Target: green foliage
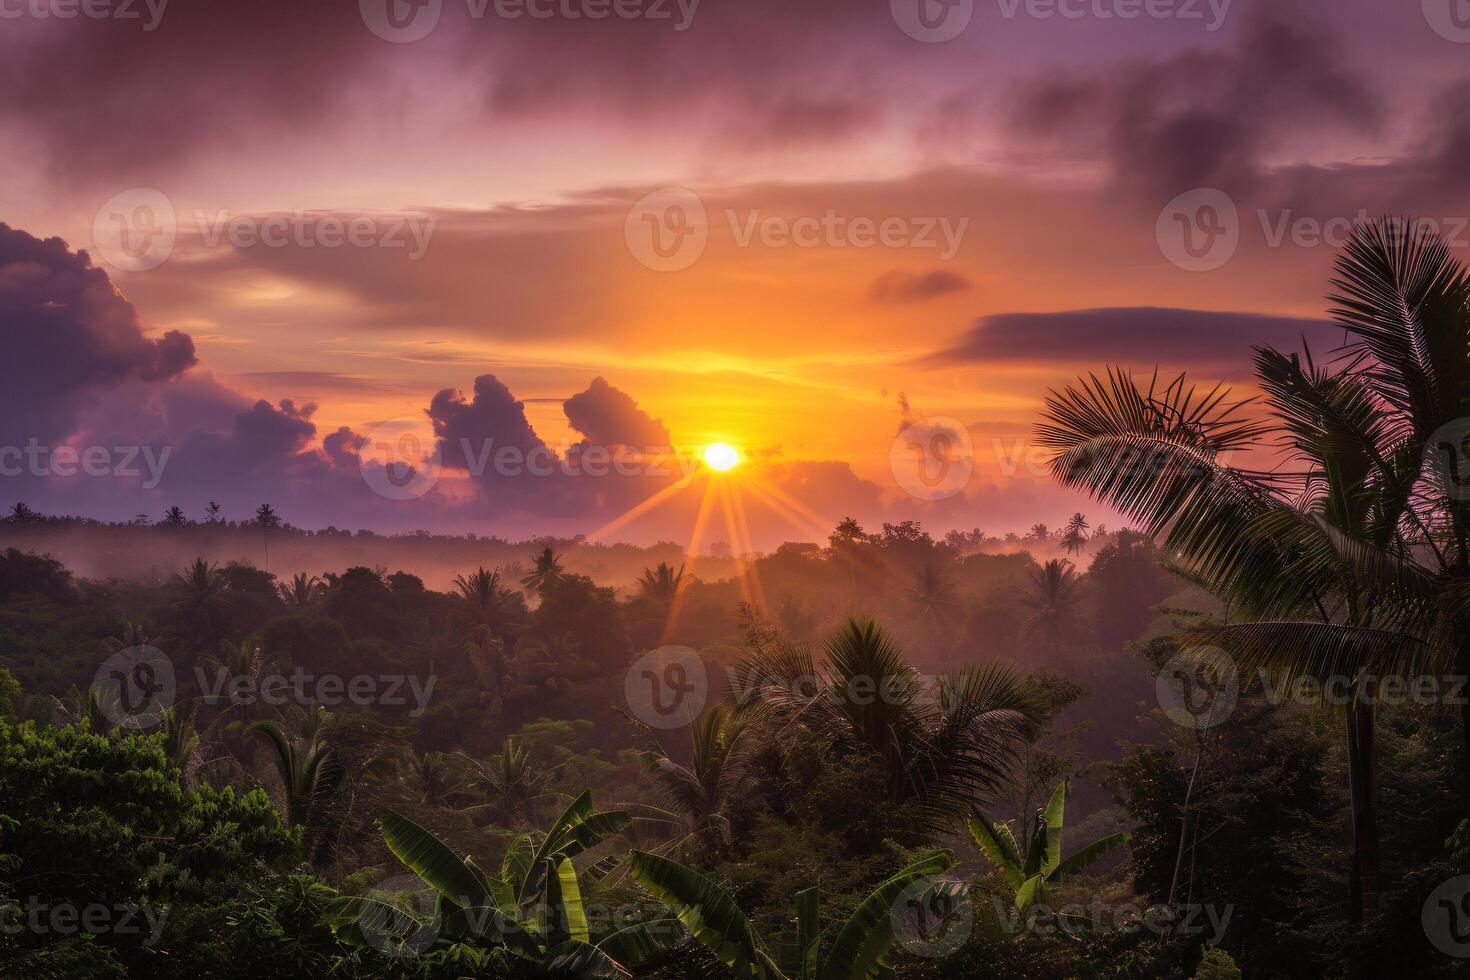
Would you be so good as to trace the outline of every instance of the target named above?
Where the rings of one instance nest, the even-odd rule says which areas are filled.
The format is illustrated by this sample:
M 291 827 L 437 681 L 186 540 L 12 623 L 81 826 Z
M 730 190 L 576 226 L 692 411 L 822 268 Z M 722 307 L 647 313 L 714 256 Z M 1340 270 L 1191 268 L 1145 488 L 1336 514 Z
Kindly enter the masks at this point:
M 163 736 L 105 735 L 74 728 L 41 728 L 30 722 L 11 724 L 0 719 L 0 843 L 7 879 L 15 883 L 10 898 L 13 917 L 34 906 L 42 909 L 103 907 L 110 910 L 147 910 L 158 917 L 162 935 L 151 937 L 149 928 L 107 930 L 87 939 L 24 927 L 9 950 L 0 945 L 0 975 L 60 975 L 81 962 L 105 977 L 119 960 L 136 972 L 142 963 L 159 963 L 174 943 L 191 945 L 177 930 L 180 908 L 203 900 L 295 855 L 296 843 L 260 790 L 238 796 L 232 788 L 186 788 L 168 759 Z M 160 964 L 153 975 L 167 976 Z
M 818 956 L 818 894 L 808 889 L 797 897 L 798 940 L 793 954 L 779 963 L 780 953 L 756 931 L 728 891 L 713 880 L 677 862 L 637 850 L 629 857 L 633 876 L 673 911 L 695 939 L 711 949 L 737 976 L 769 980 L 861 980 L 891 975 L 890 949 L 894 939 L 894 910 L 901 895 L 917 884 L 927 884 L 954 864 L 947 852 L 916 862 L 887 880 L 865 898 L 838 929 L 824 959 Z
M 1242 974 L 1232 957 L 1225 951 L 1217 947 L 1210 947 L 1205 951 L 1200 964 L 1193 976 L 1193 980 L 1241 980 Z
M 13 717 L 18 706 L 22 693 L 22 689 L 18 680 L 6 669 L 0 667 L 0 719 Z
M 546 830 L 520 835 L 509 847 L 498 878 L 467 858 L 462 858 L 432 833 L 400 814 L 388 812 L 381 821 L 382 836 L 393 854 L 433 889 L 436 896 L 434 917 L 426 920 L 369 895 L 338 899 L 325 919 L 345 943 L 361 948 L 374 947 L 391 956 L 422 953 L 433 959 L 459 955 L 482 964 L 494 963 L 514 976 L 619 977 L 627 973 L 613 955 L 645 957 L 663 949 L 662 931 L 651 924 L 633 925 L 605 937 L 594 946 L 583 899 L 583 884 L 571 860 L 626 830 L 631 818 L 623 811 L 594 812 L 590 793 L 583 792 Z
M 1046 885 L 1075 875 L 1111 851 L 1126 844 L 1130 838 L 1127 832 L 1114 833 L 1076 850 L 1066 858 L 1062 858 L 1062 838 L 1065 814 L 1067 784 L 1063 782 L 1057 786 L 1047 803 L 1037 811 L 1033 835 L 1022 850 L 1009 827 L 1003 823 L 992 823 L 977 809 L 966 823 L 983 855 L 1013 892 L 1013 902 L 1023 914 L 1031 905 L 1047 902 Z

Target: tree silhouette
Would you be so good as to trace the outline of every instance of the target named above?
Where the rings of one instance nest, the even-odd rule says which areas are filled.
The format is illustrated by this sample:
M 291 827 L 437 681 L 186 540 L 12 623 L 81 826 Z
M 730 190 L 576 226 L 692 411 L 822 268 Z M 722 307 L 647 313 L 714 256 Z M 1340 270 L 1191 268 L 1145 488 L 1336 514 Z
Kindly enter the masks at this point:
M 654 602 L 671 603 L 680 590 L 684 573 L 684 565 L 680 566 L 677 571 L 666 562 L 660 562 L 656 568 L 652 569 L 645 568 L 637 583 L 639 595 Z
M 555 554 L 552 548 L 548 545 L 534 559 L 534 568 L 520 580 L 522 585 L 540 595 L 564 570 L 560 560 L 561 556 Z

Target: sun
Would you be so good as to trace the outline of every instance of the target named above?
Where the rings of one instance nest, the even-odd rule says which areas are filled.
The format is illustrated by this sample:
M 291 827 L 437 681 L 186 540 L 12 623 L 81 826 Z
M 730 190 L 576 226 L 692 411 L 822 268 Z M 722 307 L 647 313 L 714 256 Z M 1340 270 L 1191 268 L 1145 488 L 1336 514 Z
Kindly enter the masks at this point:
M 712 469 L 721 472 L 730 470 L 740 462 L 740 455 L 736 448 L 727 443 L 720 442 L 711 444 L 705 448 L 703 455 L 704 462 Z

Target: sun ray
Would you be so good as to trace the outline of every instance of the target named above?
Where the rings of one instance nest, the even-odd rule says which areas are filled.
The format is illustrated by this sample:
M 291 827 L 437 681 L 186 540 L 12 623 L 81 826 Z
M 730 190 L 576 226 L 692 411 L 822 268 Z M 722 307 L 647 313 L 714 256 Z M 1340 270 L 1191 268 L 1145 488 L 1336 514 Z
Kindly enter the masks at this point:
M 732 550 L 736 565 L 736 573 L 743 601 L 755 608 L 759 609 L 747 569 L 745 556 L 748 554 L 747 543 L 740 535 L 730 498 L 729 485 L 722 482 L 720 486 L 720 501 L 726 524 L 728 535 L 732 542 Z
M 689 544 L 686 549 L 686 555 L 692 558 L 696 557 L 713 508 L 715 488 L 713 480 L 706 480 L 705 491 L 691 533 Z M 675 595 L 670 605 L 661 639 L 661 645 L 668 644 L 673 635 L 682 606 L 682 599 L 688 589 L 680 589 Z
M 761 481 L 752 478 L 747 480 L 745 485 L 766 508 L 784 519 L 799 531 L 815 535 L 819 540 L 827 534 L 826 528 L 807 518 L 783 503 L 767 490 Z
M 807 518 L 818 531 L 819 535 L 825 535 L 826 529 L 832 527 L 833 523 L 825 517 L 791 496 L 773 484 L 753 475 L 749 475 L 746 480 L 760 487 L 791 509 Z
M 726 495 L 733 513 L 741 543 L 742 554 L 754 554 L 754 544 L 749 529 L 742 497 L 738 487 L 731 486 Z M 757 562 L 753 559 L 748 567 L 751 591 L 754 597 L 754 605 L 758 611 L 764 612 L 766 608 L 762 585 L 760 581 Z
M 678 483 L 672 484 L 646 498 L 609 522 L 588 535 L 588 540 L 594 542 L 621 529 L 638 518 L 659 506 L 688 484 L 684 480 Z

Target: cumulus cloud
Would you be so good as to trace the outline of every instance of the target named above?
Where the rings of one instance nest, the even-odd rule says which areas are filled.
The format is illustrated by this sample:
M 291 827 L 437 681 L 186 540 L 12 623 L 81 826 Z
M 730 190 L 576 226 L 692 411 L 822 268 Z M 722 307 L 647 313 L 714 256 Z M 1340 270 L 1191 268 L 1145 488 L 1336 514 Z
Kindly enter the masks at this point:
M 588 388 L 566 400 L 563 405 L 569 425 L 584 436 L 584 445 L 627 446 L 639 449 L 656 449 L 669 447 L 672 443 L 669 431 L 660 420 L 653 419 L 641 409 L 630 395 L 612 386 L 600 376 L 593 379 Z
M 0 440 L 12 445 L 33 438 L 45 441 L 63 440 L 76 433 L 79 413 L 94 404 L 101 393 L 129 381 L 159 381 L 176 377 L 196 362 L 193 342 L 188 335 L 172 330 L 157 339 L 148 338 L 135 308 L 115 290 L 106 272 L 93 266 L 85 252 L 72 252 L 60 238 L 42 239 L 0 223 L 0 331 L 7 347 L 0 374 L 6 405 L 0 416 Z
M 467 401 L 461 391 L 447 387 L 434 395 L 427 412 L 440 445 L 443 465 L 451 469 L 469 471 L 484 468 L 485 454 L 504 449 L 514 450 L 523 458 L 534 450 L 545 450 L 545 445 L 527 420 L 523 403 L 515 398 L 507 387 L 492 374 L 484 374 L 475 379 L 472 399 Z

